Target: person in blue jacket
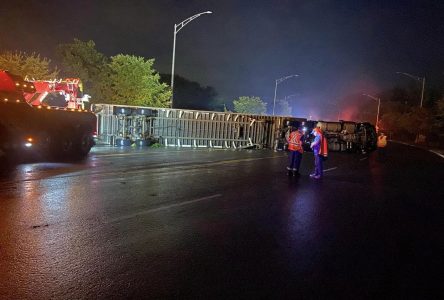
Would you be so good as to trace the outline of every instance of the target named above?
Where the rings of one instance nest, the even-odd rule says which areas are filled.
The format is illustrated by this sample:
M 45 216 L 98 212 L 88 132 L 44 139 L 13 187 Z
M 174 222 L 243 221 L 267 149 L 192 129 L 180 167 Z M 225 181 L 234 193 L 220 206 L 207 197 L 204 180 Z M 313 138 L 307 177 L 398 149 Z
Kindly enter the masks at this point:
M 323 163 L 324 157 L 327 157 L 327 151 L 328 153 L 326 140 L 324 137 L 320 128 L 316 127 L 317 128 L 313 129 L 312 133 L 315 137 L 314 141 L 311 143 L 310 147 L 313 149 L 315 162 L 315 169 L 314 173 L 310 174 L 310 177 L 316 179 L 321 179 L 323 175 Z

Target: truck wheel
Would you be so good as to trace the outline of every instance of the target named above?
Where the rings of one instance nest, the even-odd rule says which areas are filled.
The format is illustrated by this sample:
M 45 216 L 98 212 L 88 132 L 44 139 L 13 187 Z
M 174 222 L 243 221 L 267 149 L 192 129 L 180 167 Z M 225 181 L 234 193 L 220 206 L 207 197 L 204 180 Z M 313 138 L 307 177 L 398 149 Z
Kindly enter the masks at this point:
M 58 160 L 59 159 L 69 159 L 72 151 L 72 139 L 68 135 L 62 134 L 56 134 L 51 137 L 49 143 L 50 153 L 51 157 Z
M 85 157 L 90 151 L 93 145 L 93 139 L 90 133 L 86 132 L 81 132 L 77 139 L 74 150 L 76 155 L 81 158 L 81 157 Z
M 117 140 L 116 138 L 116 146 L 131 146 L 131 140 L 127 138 L 126 139 L 122 138 L 118 138 Z
M 69 136 L 61 135 L 63 134 L 58 134 L 51 137 L 49 143 L 49 155 L 51 159 L 60 160 L 69 160 L 72 153 L 73 143 L 72 145 L 72 140 Z
M 71 138 L 67 137 L 65 137 L 61 139 L 61 143 L 60 144 L 61 148 L 61 152 L 65 154 L 70 153 L 71 149 L 72 151 L 73 144 Z

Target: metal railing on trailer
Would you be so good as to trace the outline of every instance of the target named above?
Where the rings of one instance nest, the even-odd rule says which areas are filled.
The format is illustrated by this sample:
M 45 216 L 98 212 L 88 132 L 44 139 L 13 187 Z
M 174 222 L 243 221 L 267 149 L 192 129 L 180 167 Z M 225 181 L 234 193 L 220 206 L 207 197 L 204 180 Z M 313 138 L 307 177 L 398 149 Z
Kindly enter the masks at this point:
M 219 112 L 164 108 L 142 107 L 122 105 L 94 104 L 91 109 L 97 114 L 98 143 L 115 145 L 117 140 L 125 140 L 129 143 L 146 140 L 154 140 L 165 146 L 186 147 L 233 148 L 257 147 L 272 148 L 278 133 L 284 126 L 284 121 L 290 117 L 242 114 L 230 112 Z

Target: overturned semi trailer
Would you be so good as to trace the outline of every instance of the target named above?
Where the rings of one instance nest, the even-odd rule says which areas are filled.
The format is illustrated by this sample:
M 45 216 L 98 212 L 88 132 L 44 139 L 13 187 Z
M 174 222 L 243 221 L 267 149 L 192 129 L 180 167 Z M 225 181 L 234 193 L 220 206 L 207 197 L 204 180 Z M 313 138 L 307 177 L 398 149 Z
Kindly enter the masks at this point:
M 220 112 L 162 108 L 144 107 L 102 104 L 94 104 L 91 109 L 97 114 L 98 143 L 113 145 L 146 145 L 155 141 L 165 146 L 184 147 L 235 148 L 233 149 L 250 147 L 267 148 L 273 148 L 280 133 L 289 119 L 295 122 L 302 122 L 306 119 L 277 116 L 270 116 L 243 114 L 230 112 Z

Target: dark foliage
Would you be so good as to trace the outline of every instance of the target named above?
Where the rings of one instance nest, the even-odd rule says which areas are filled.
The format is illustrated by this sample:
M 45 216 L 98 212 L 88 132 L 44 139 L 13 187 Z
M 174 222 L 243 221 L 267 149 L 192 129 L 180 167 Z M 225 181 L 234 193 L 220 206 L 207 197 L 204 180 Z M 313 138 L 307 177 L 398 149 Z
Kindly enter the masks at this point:
M 198 82 L 192 81 L 178 75 L 175 75 L 174 88 L 174 108 L 179 108 L 201 110 L 210 110 L 223 111 L 223 103 L 219 103 L 218 99 L 216 97 L 217 93 L 213 87 L 209 86 L 201 86 Z M 161 78 L 160 81 L 169 85 L 171 84 L 171 74 L 160 74 Z

